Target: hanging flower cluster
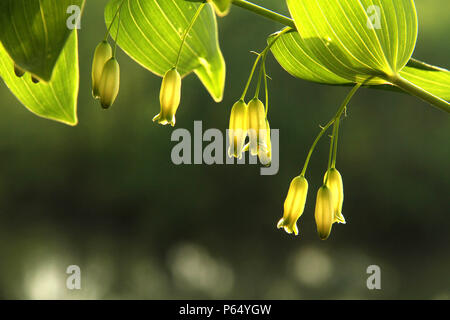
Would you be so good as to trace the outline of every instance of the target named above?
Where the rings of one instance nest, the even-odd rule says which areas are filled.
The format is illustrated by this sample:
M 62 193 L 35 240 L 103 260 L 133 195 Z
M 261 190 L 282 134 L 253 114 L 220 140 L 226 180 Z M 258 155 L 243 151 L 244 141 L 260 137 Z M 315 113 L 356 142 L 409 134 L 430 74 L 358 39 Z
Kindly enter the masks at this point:
M 267 54 L 272 46 L 279 37 L 291 29 L 286 29 L 278 34 L 270 44 L 260 53 L 256 53 L 257 57 L 241 98 L 233 105 L 231 112 L 229 126 L 229 138 L 230 144 L 228 152 L 229 156 L 241 159 L 244 151 L 250 151 L 251 156 L 258 156 L 259 161 L 266 166 L 270 166 L 272 158 L 271 132 L 268 117 L 269 98 L 268 91 L 267 76 L 265 64 Z M 246 105 L 245 98 L 257 67 L 260 60 L 261 63 L 259 75 L 254 97 Z M 262 81 L 264 82 L 265 94 L 265 104 L 259 99 L 259 95 Z M 249 143 L 245 144 L 248 136 Z
M 338 223 L 345 224 L 346 222 L 342 212 L 344 197 L 344 190 L 342 176 L 336 168 L 336 160 L 340 120 L 347 107 L 350 100 L 362 84 L 358 84 L 350 92 L 338 110 L 336 114 L 320 132 L 310 149 L 301 174 L 292 180 L 284 205 L 284 211 L 283 216 L 278 223 L 278 228 L 283 228 L 286 232 L 298 235 L 297 221 L 303 213 L 307 197 L 308 189 L 308 183 L 305 177 L 306 171 L 313 152 L 317 144 L 326 131 L 333 125 L 333 132 L 331 138 L 328 168 L 323 179 L 323 184 L 317 192 L 315 212 L 315 218 L 317 229 L 319 236 L 322 240 L 326 240 L 330 235 L 333 224 Z
M 111 24 L 108 29 L 104 40 L 98 44 L 95 50 L 92 67 L 92 93 L 94 98 L 100 100 L 102 108 L 107 109 L 113 105 L 118 95 L 120 86 L 120 67 L 116 58 L 117 40 L 120 28 L 120 14 L 123 3 L 122 2 L 115 15 Z M 119 17 L 118 26 L 114 48 L 112 48 L 108 41 L 110 30 L 118 14 Z
M 348 103 L 361 85 L 359 83 L 350 93 L 333 118 L 321 131 L 310 150 L 301 174 L 292 180 L 284 205 L 283 217 L 279 221 L 276 227 L 284 229 L 287 233 L 298 235 L 297 222 L 304 210 L 308 191 L 308 181 L 304 177 L 312 154 L 319 140 L 333 124 L 333 134 L 331 139 L 328 169 L 325 174 L 322 187 L 318 191 L 316 201 L 315 218 L 319 237 L 324 240 L 328 238 L 334 223 L 340 223 L 345 224 L 345 220 L 342 214 L 343 201 L 344 197 L 342 176 L 335 167 L 336 159 L 339 124 L 343 113 L 346 109 Z M 268 110 L 268 99 L 267 76 L 265 66 L 266 54 L 281 35 L 293 29 L 287 28 L 277 34 L 256 60 L 243 94 L 239 101 L 235 103 L 232 109 L 230 118 L 229 135 L 230 145 L 228 154 L 240 159 L 243 152 L 249 150 L 252 155 L 257 155 L 261 163 L 270 165 L 271 155 L 270 130 L 269 122 L 267 118 Z M 246 106 L 245 97 L 256 68 L 261 59 L 260 75 L 254 98 Z M 262 79 L 264 79 L 266 98 L 266 107 L 258 97 Z M 250 143 L 244 145 L 248 135 Z
M 344 196 L 342 176 L 335 167 L 336 159 L 338 134 L 340 120 L 350 100 L 362 84 L 357 84 L 347 97 L 333 118 L 321 131 L 310 149 L 301 174 L 292 180 L 284 205 L 283 217 L 278 221 L 277 228 L 284 229 L 287 233 L 299 235 L 297 223 L 304 210 L 308 191 L 308 182 L 305 175 L 311 156 L 319 140 L 329 128 L 333 125 L 333 133 L 331 137 L 330 152 L 328 167 L 323 180 L 323 184 L 317 192 L 315 212 L 315 219 L 319 236 L 323 240 L 328 238 L 334 223 L 346 224 L 342 211 Z M 284 34 L 293 31 L 288 27 L 274 35 L 272 40 L 261 53 L 256 53 L 257 57 L 242 95 L 231 109 L 228 132 L 230 144 L 228 151 L 229 156 L 241 159 L 244 152 L 249 151 L 252 156 L 257 156 L 263 165 L 270 165 L 272 151 L 268 110 L 269 99 L 266 68 L 265 64 L 267 55 L 274 43 Z M 98 45 L 95 51 L 92 70 L 92 80 L 93 96 L 100 101 L 103 108 L 110 108 L 117 96 L 119 89 L 120 70 L 115 55 L 117 40 L 113 51 L 107 40 L 110 29 L 118 14 L 119 18 L 117 36 L 120 28 L 120 5 L 109 28 L 105 40 Z M 173 67 L 166 72 L 163 78 L 160 93 L 160 113 L 154 117 L 153 121 L 163 125 L 175 126 L 176 121 L 175 116 L 181 100 L 181 89 L 182 83 L 181 76 L 177 68 L 186 39 L 206 2 L 201 4 L 184 33 L 176 61 Z M 247 104 L 245 98 L 259 63 L 261 63 L 258 79 L 254 96 Z M 265 104 L 259 99 L 260 89 L 264 81 L 265 95 Z M 16 66 L 16 75 L 23 75 L 20 68 Z
M 259 98 L 255 97 L 247 105 L 243 99 L 242 99 L 235 103 L 232 109 L 230 117 L 229 134 L 230 145 L 228 152 L 229 156 L 241 159 L 243 152 L 249 150 L 251 155 L 257 156 L 263 165 L 270 165 L 271 161 L 271 151 L 270 128 L 266 115 L 266 108 L 263 103 Z M 248 144 L 245 144 L 247 137 L 249 138 Z
M 322 240 L 326 240 L 330 236 L 333 223 L 339 223 L 346 224 L 342 211 L 344 196 L 343 181 L 339 171 L 334 167 L 335 163 L 335 157 L 331 166 L 325 174 L 323 184 L 318 190 L 316 200 L 315 215 L 315 219 L 319 236 Z M 277 227 L 282 228 L 288 233 L 298 235 L 298 231 L 297 222 L 303 213 L 307 197 L 308 189 L 308 183 L 303 173 L 294 178 L 291 183 L 289 189 L 284 205 L 284 211 L 283 216 L 278 223 Z M 337 139 L 333 135 L 332 140 Z

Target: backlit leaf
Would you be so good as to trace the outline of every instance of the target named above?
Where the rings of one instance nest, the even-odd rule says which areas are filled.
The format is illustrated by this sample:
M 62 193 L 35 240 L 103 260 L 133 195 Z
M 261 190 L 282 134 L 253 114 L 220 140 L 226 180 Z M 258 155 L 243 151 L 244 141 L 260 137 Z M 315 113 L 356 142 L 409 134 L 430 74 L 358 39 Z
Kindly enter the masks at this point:
M 125 0 L 121 12 L 121 21 L 118 44 L 127 54 L 144 67 L 161 77 L 174 66 L 182 40 L 183 35 L 200 4 L 193 2 L 174 0 L 156 0 L 152 1 L 136 0 Z M 222 101 L 225 82 L 225 62 L 219 47 L 217 25 L 215 14 L 211 4 L 206 4 L 190 32 L 183 49 L 178 69 L 182 77 L 194 71 L 215 101 Z M 111 0 L 105 10 L 105 22 L 109 26 L 117 9 L 123 0 Z M 112 28 L 111 36 L 115 39 L 117 27 L 117 19 Z
M 14 63 L 0 43 L 0 75 L 8 87 L 17 98 L 32 112 L 42 117 L 58 121 L 66 124 L 73 125 L 77 125 L 77 100 L 79 84 L 78 51 L 77 32 L 73 31 L 57 61 L 51 81 L 46 83 L 42 82 L 36 84 L 32 82 L 30 74 L 26 73 L 23 77 L 19 78 L 14 74 Z
M 353 82 L 361 82 L 371 76 L 391 76 L 397 74 L 408 62 L 414 50 L 418 32 L 416 11 L 413 0 L 303 0 L 287 0 L 288 6 L 298 31 L 305 45 L 318 61 L 336 75 Z
M 278 39 L 272 47 L 272 52 L 280 65 L 289 73 L 295 77 L 314 82 L 333 85 L 351 85 L 353 82 L 334 73 L 321 63 L 320 61 L 309 48 L 306 43 L 300 36 L 298 32 L 294 31 L 283 34 Z M 412 59 L 400 72 L 401 76 L 418 86 L 435 95 L 445 100 L 450 101 L 450 71 L 425 64 Z M 389 84 L 388 81 L 379 78 L 375 78 L 367 83 L 369 85 L 384 85 L 376 88 L 402 91 Z M 268 43 L 270 43 L 277 34 L 269 36 Z
M 68 28 L 67 22 L 71 15 L 68 12 L 69 7 L 75 5 L 82 10 L 85 0 L 0 0 L 0 39 L 5 50 L 16 63 L 23 69 L 29 72 L 42 81 L 50 81 L 55 66 L 61 52 L 65 46 L 67 40 L 71 34 L 72 30 Z

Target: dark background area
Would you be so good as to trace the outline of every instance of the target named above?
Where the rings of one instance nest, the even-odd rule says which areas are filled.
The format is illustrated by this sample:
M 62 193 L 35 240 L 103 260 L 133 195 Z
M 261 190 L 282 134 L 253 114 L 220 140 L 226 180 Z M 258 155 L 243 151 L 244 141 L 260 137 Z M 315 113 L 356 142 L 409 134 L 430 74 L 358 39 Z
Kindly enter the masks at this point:
M 0 298 L 160 299 L 173 298 L 311 299 L 450 298 L 450 228 L 449 209 L 450 171 L 450 116 L 408 95 L 363 88 L 353 99 L 342 127 L 337 166 L 343 176 L 345 189 L 344 215 L 348 224 L 334 226 L 331 236 L 325 243 L 318 238 L 314 220 L 315 195 L 321 183 L 328 156 L 328 144 L 323 139 L 312 159 L 308 174 L 310 190 L 305 211 L 299 222 L 300 236 L 294 237 L 276 229 L 290 181 L 299 173 L 319 125 L 328 122 L 350 88 L 319 85 L 290 77 L 271 56 L 268 61 L 271 101 L 269 116 L 271 127 L 280 129 L 280 170 L 276 176 L 260 176 L 258 166 L 207 165 L 173 165 L 169 156 L 175 143 L 170 141 L 172 128 L 155 125 L 150 119 L 159 112 L 159 90 L 161 79 L 142 68 L 121 52 L 118 57 L 121 67 L 121 89 L 115 105 L 105 112 L 91 96 L 90 71 L 94 48 L 104 35 L 103 9 L 107 1 L 87 1 L 80 33 L 80 66 L 79 125 L 73 128 L 36 117 L 25 109 L 2 83 L 0 93 Z M 250 51 L 263 49 L 267 35 L 280 29 L 280 25 L 235 7 L 229 16 L 219 20 L 221 47 L 227 62 L 227 82 L 224 102 L 215 104 L 194 74 L 184 79 L 182 103 L 177 114 L 177 127 L 193 130 L 193 120 L 203 120 L 203 128 L 227 129 L 231 106 L 240 96 L 254 59 Z M 421 29 L 414 58 L 448 68 L 450 49 L 448 39 L 450 2 L 446 0 L 416 0 Z M 68 291 L 65 286 L 67 265 L 79 265 L 82 273 L 82 291 Z M 366 267 L 373 264 L 381 267 L 382 290 L 368 291 Z M 257 2 L 287 15 L 285 1 L 261 0 Z

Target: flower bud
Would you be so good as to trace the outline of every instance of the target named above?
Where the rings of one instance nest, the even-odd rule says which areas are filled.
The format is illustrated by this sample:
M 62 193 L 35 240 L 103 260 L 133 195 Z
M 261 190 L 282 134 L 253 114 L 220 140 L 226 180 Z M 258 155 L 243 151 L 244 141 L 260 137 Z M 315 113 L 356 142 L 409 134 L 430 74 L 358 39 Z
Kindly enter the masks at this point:
M 101 106 L 106 109 L 110 107 L 114 102 L 117 97 L 119 91 L 120 83 L 120 68 L 116 58 L 112 58 L 108 60 L 103 69 L 102 75 L 99 88 Z
M 265 128 L 266 135 L 265 139 L 266 145 L 262 147 L 258 150 L 258 156 L 261 163 L 265 166 L 270 166 L 271 164 L 272 158 L 271 153 L 272 149 L 271 142 L 271 131 L 269 123 L 267 119 L 266 120 L 266 130 Z
M 100 99 L 100 91 L 99 93 L 101 79 L 102 75 L 103 69 L 107 61 L 109 61 L 112 57 L 112 49 L 110 45 L 107 41 L 102 41 L 95 49 L 94 57 L 92 67 L 92 93 L 95 99 Z
M 279 221 L 277 226 L 279 229 L 282 228 L 289 234 L 293 233 L 296 235 L 298 235 L 297 221 L 303 213 L 306 201 L 308 189 L 308 183 L 306 179 L 302 176 L 298 176 L 292 180 L 289 189 L 288 194 L 284 203 L 284 209 L 283 218 Z
M 250 147 L 250 151 L 253 156 L 257 155 L 260 148 L 266 149 L 267 146 L 266 141 L 266 115 L 264 106 L 262 102 L 257 98 L 253 98 L 250 102 L 248 106 L 249 120 L 249 129 Z
M 24 70 L 16 64 L 14 64 L 14 71 L 16 76 L 20 78 L 21 77 L 27 72 Z
M 156 121 L 160 124 L 165 125 L 169 124 L 173 127 L 176 121 L 175 116 L 177 110 L 179 106 L 181 98 L 181 77 L 177 70 L 174 68 L 166 72 L 163 79 L 160 92 L 160 105 L 161 109 L 160 113 L 153 118 L 154 123 Z
M 31 76 L 31 79 L 34 84 L 37 84 L 41 81 L 39 79 L 34 76 Z
M 229 141 L 230 145 L 228 151 L 229 157 L 235 157 L 241 159 L 247 134 L 248 126 L 248 105 L 242 100 L 240 100 L 233 105 L 230 117 L 229 128 L 228 135 L 229 133 Z
M 342 209 L 344 198 L 344 193 L 342 177 L 336 168 L 330 168 L 326 173 L 324 177 L 324 182 L 330 190 L 333 195 L 333 200 L 334 216 L 333 223 L 337 222 L 344 224 L 346 223 L 344 216 L 342 214 Z
M 334 215 L 333 200 L 333 196 L 329 188 L 324 184 L 319 190 L 317 194 L 315 213 L 315 217 L 317 228 L 318 233 L 321 239 L 325 240 L 329 237 L 333 223 Z

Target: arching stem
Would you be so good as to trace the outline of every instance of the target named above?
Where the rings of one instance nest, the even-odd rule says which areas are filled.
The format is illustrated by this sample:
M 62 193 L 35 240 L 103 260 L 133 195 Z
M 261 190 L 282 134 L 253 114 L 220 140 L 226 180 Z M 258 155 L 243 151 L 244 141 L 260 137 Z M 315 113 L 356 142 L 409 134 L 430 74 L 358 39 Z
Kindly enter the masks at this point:
M 334 141 L 333 159 L 331 164 L 331 168 L 335 168 L 336 164 L 337 150 L 339 134 L 340 120 L 341 116 L 339 116 L 336 120 L 334 126 L 335 126 Z
M 257 66 L 261 58 L 265 59 L 268 52 L 278 39 L 284 34 L 288 32 L 292 31 L 292 28 L 288 27 L 277 33 L 275 37 L 257 57 L 252 68 L 251 72 L 240 100 L 244 100 L 254 75 Z
M 184 45 L 188 35 L 195 23 L 200 14 L 206 3 L 205 1 L 204 3 L 200 4 L 200 5 L 197 10 L 192 19 L 182 38 L 182 40 L 174 67 L 177 68 L 179 63 L 182 51 Z
M 105 41 L 107 41 L 109 35 L 112 27 L 114 23 L 117 16 L 121 10 L 122 7 L 125 1 L 126 0 L 122 0 L 121 4 L 120 5 L 116 11 L 114 16 L 109 26 L 108 27 L 104 40 Z
M 255 4 L 245 0 L 232 0 L 233 4 L 242 8 L 253 12 L 257 14 L 265 17 L 269 19 L 280 23 L 284 25 L 292 28 L 295 29 L 295 24 L 293 20 L 285 16 Z
M 321 131 L 316 138 L 308 153 L 304 166 L 301 173 L 301 176 L 304 177 L 310 160 L 313 153 L 317 144 L 322 137 L 329 128 L 329 127 L 335 123 L 336 119 L 338 119 L 342 114 L 345 110 L 349 102 L 357 91 L 362 85 L 362 83 L 357 83 L 351 91 L 347 96 L 341 105 L 334 117 L 323 127 Z

